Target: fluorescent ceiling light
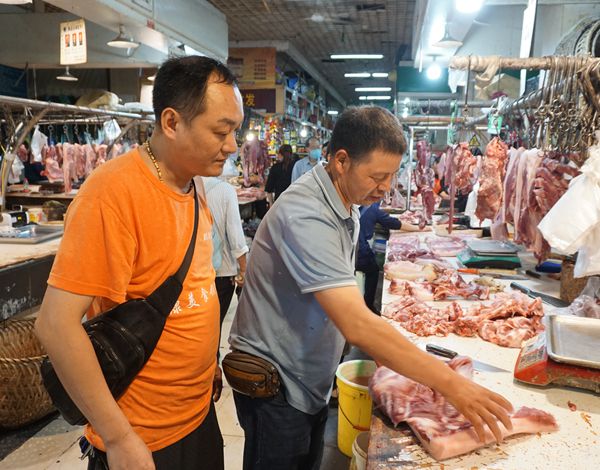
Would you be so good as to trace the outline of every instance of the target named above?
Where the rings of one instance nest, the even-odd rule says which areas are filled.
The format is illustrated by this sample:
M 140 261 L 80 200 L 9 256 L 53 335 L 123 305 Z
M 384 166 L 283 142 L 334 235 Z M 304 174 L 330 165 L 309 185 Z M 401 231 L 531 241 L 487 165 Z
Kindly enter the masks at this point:
M 381 59 L 383 58 L 383 54 L 334 54 L 330 55 L 331 60 L 332 59 L 361 59 L 368 60 L 377 59 Z
M 376 73 L 372 73 L 372 77 L 377 78 L 388 78 L 389 74 L 390 73 L 384 72 L 374 72 Z
M 382 92 L 391 91 L 391 87 L 358 87 L 354 89 L 357 92 Z
M 408 96 L 404 98 L 404 102 L 405 104 L 409 104 L 410 103 L 410 99 Z
M 390 100 L 391 98 L 391 96 L 373 95 L 371 96 L 361 96 L 360 95 L 359 100 L 383 100 Z
M 371 74 L 367 72 L 360 72 L 358 73 L 346 73 L 345 72 L 344 77 L 349 78 L 367 78 L 371 77 Z
M 32 3 L 32 0 L 0 0 L 0 4 L 17 5 L 22 5 L 30 3 Z
M 437 63 L 433 62 L 427 69 L 426 71 L 426 75 L 429 80 L 436 80 L 440 78 L 441 76 L 441 69 L 439 65 Z
M 78 81 L 78 78 L 72 75 L 69 70 L 69 66 L 66 66 L 65 72 L 62 74 L 56 77 L 57 80 L 66 81 L 72 81 L 70 82 Z
M 483 4 L 483 0 L 455 0 L 455 4 L 456 10 L 462 13 L 474 13 L 480 10 Z
M 119 33 L 116 38 L 112 40 L 107 42 L 107 45 L 111 47 L 129 49 L 136 48 L 141 44 L 133 40 L 133 38 L 125 34 L 123 25 L 119 25 Z
M 333 115 L 334 116 L 339 114 L 340 113 L 336 110 L 331 110 L 327 111 L 328 116 L 329 115 Z

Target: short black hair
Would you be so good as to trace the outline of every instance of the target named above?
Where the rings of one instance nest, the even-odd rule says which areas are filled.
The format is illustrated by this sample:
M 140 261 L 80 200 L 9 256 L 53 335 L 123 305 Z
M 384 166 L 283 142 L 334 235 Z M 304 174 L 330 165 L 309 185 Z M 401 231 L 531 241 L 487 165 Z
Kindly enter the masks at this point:
M 236 78 L 227 66 L 217 60 L 203 56 L 188 56 L 186 57 L 178 57 L 169 59 L 162 64 L 156 75 L 153 91 L 153 104 L 156 122 L 160 123 L 161 116 L 164 109 L 171 107 L 181 114 L 184 120 L 189 123 L 195 117 L 205 111 L 205 96 L 209 79 L 237 87 Z
M 352 160 L 357 161 L 364 160 L 373 150 L 380 150 L 401 155 L 405 153 L 407 146 L 402 127 L 399 121 L 390 111 L 378 106 L 347 107 L 337 120 L 329 145 L 329 152 L 333 156 L 340 150 L 346 150 Z
M 313 135 L 306 140 L 306 145 L 304 146 L 308 147 L 310 145 L 311 141 L 316 141 L 317 144 L 320 144 L 320 140 L 317 136 Z

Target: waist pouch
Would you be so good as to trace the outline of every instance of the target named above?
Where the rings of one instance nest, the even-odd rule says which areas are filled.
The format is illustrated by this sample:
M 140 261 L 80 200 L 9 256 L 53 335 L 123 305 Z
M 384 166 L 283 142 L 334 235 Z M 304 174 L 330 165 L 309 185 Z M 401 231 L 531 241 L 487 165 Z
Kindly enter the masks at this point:
M 268 361 L 259 357 L 243 352 L 235 351 L 227 354 L 222 361 L 222 369 L 229 384 L 236 392 L 255 398 L 267 398 L 275 396 L 278 392 L 281 384 L 279 374 L 274 365 Z

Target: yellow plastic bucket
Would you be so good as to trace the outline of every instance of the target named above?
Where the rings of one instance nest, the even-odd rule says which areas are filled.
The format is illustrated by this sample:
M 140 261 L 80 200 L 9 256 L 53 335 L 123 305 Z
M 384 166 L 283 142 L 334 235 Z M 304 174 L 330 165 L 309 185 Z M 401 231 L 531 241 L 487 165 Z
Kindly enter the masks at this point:
M 369 431 L 371 419 L 372 403 L 368 390 L 367 379 L 371 377 L 376 369 L 376 364 L 369 360 L 355 360 L 342 363 L 338 366 L 336 373 L 336 379 L 339 393 L 338 398 L 338 449 L 348 457 L 352 457 L 352 447 L 355 439 L 360 432 Z

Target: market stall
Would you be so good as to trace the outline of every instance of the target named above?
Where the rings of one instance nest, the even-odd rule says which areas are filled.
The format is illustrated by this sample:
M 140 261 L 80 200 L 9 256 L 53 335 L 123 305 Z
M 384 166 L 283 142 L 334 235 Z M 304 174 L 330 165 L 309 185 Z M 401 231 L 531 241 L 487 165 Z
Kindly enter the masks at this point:
M 474 359 L 474 381 L 506 397 L 517 408 L 523 406 L 541 409 L 554 417 L 560 428 L 555 432 L 511 437 L 499 445 L 492 445 L 464 455 L 437 461 L 426 452 L 413 432 L 405 423 L 394 426 L 385 414 L 386 407 L 374 408 L 368 453 L 367 469 L 420 468 L 456 469 L 461 468 L 548 469 L 547 454 L 552 451 L 553 469 L 573 464 L 577 468 L 587 468 L 587 462 L 600 459 L 597 442 L 600 418 L 600 406 L 595 392 L 600 391 L 599 372 L 590 371 L 596 378 L 596 388 L 591 390 L 556 386 L 540 387 L 515 380 L 515 372 L 521 351 L 520 347 L 504 347 L 478 336 L 466 337 L 438 329 L 439 323 L 433 325 L 437 334 L 431 334 L 423 324 L 417 325 L 395 315 L 397 303 L 403 299 L 398 293 L 407 294 L 397 286 L 404 281 L 394 277 L 399 274 L 393 262 L 401 258 L 402 249 L 397 249 L 404 239 L 413 251 L 403 252 L 414 260 L 422 259 L 428 261 L 427 252 L 432 246 L 448 246 L 448 237 L 439 237 L 429 231 L 418 234 L 418 243 L 415 247 L 414 234 L 392 235 L 386 256 L 388 277 L 384 283 L 382 305 L 383 317 L 422 349 L 428 344 L 441 346 Z M 535 275 L 536 259 L 529 253 L 522 251 L 518 253 L 523 268 L 518 271 L 497 270 L 491 272 L 494 288 L 511 292 L 510 283 L 516 282 L 532 290 L 555 297 L 559 296 L 559 282 L 541 274 L 539 278 L 525 275 L 526 270 Z M 450 292 L 451 303 L 448 299 L 439 301 L 423 300 L 424 304 L 440 309 L 453 305 L 459 305 L 463 312 L 467 312 L 477 304 L 493 302 L 494 294 L 490 294 L 490 301 L 462 299 L 459 291 Z M 448 269 L 455 270 L 461 266 L 456 257 L 437 257 L 436 262 L 443 262 Z M 543 302 L 543 311 L 547 319 L 558 307 Z M 469 287 L 480 276 L 462 273 L 462 278 Z M 412 288 L 427 286 L 427 282 L 413 281 Z M 412 294 L 422 298 L 428 298 L 416 292 L 416 288 Z M 570 384 L 576 386 L 578 380 L 568 379 Z M 440 291 L 432 291 L 435 297 Z

